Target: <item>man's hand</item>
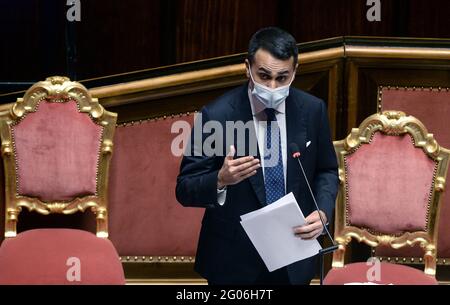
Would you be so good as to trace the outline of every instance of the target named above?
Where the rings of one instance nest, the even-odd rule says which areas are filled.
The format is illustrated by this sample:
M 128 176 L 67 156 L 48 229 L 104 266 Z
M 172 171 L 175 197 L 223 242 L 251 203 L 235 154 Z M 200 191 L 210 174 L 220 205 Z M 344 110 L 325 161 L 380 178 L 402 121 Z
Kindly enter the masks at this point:
M 233 145 L 232 145 L 228 154 L 225 158 L 223 165 L 218 174 L 218 180 L 217 187 L 220 189 L 228 185 L 233 185 L 238 183 L 247 178 L 252 176 L 256 174 L 257 170 L 260 166 L 260 161 L 252 156 L 244 157 L 236 159 L 233 159 L 235 153 L 235 149 Z
M 305 240 L 309 240 L 318 238 L 321 234 L 323 232 L 323 228 L 322 223 L 319 216 L 318 211 L 315 211 L 309 215 L 306 219 L 306 224 L 304 225 L 299 227 L 295 227 L 294 230 L 295 235 Z M 320 211 L 323 220 L 325 225 L 327 222 L 327 218 L 324 212 Z

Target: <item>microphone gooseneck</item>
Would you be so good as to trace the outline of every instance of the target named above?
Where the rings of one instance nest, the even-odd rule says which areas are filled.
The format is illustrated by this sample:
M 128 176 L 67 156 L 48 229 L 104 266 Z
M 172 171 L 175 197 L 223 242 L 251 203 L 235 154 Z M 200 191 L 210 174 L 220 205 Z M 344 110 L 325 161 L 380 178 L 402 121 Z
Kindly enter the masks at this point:
M 302 172 L 304 178 L 308 187 L 311 196 L 315 205 L 315 207 L 318 212 L 320 220 L 325 231 L 329 239 L 333 245 L 327 248 L 319 250 L 320 262 L 320 285 L 323 285 L 324 275 L 324 270 L 323 255 L 329 253 L 333 252 L 338 249 L 338 245 L 336 244 L 327 227 L 324 221 L 312 190 L 301 162 L 300 159 L 301 154 L 298 145 L 295 143 L 290 143 L 289 146 L 293 158 L 297 160 Z
M 298 145 L 295 143 L 290 143 L 289 147 L 291 151 L 293 159 L 297 159 L 297 160 L 301 169 L 304 178 L 308 187 L 309 191 L 319 215 L 320 220 L 324 229 L 333 245 L 337 247 L 330 233 L 327 228 L 322 216 L 314 195 L 301 162 L 299 158 L 300 158 L 301 155 L 299 151 Z

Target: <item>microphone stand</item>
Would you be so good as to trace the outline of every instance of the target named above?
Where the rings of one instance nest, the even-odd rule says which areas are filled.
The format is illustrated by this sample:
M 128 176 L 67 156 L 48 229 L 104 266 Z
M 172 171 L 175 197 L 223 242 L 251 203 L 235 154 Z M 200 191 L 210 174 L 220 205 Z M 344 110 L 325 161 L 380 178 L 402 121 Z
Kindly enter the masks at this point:
M 338 249 L 338 245 L 335 245 L 319 250 L 319 255 L 320 273 L 320 285 L 323 285 L 324 275 L 324 255 L 330 253 L 331 253 Z
M 333 245 L 329 247 L 319 250 L 320 277 L 320 285 L 323 285 L 324 273 L 324 255 L 331 253 L 338 249 L 338 245 L 337 245 L 329 232 L 325 223 L 324 222 L 315 198 L 304 170 L 301 162 L 299 158 L 300 154 L 296 148 L 297 151 L 293 153 L 293 157 L 297 160 L 299 164 L 306 182 L 310 193 L 315 205 L 316 209 L 317 210 L 323 227 L 328 237 L 332 243 Z

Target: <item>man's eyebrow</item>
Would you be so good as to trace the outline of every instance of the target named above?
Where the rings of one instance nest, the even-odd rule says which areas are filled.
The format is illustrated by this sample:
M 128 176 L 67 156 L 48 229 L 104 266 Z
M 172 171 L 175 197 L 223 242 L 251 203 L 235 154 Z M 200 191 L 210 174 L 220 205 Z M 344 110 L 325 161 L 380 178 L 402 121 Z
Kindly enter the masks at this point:
M 277 76 L 278 74 L 279 76 L 289 74 L 289 70 L 283 70 L 285 71 L 278 72 Z
M 261 67 L 257 70 L 259 71 L 267 74 L 270 75 L 272 74 L 272 72 L 262 67 Z
M 269 75 L 272 75 L 272 71 L 270 71 L 262 67 L 261 67 L 257 70 L 264 73 L 265 73 Z M 285 71 L 281 71 L 277 73 L 277 76 L 283 76 L 289 74 L 289 70 L 283 70 Z

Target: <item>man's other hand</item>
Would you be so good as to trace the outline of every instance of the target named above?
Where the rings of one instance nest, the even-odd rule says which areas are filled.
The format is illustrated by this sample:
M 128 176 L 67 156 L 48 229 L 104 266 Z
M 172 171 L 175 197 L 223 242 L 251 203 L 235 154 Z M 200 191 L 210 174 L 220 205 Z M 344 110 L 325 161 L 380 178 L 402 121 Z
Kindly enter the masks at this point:
M 306 224 L 302 226 L 296 227 L 294 229 L 294 234 L 299 237 L 305 240 L 310 240 L 318 238 L 322 233 L 323 231 L 323 226 L 319 216 L 319 211 L 315 211 L 309 215 L 306 219 Z M 327 222 L 327 218 L 324 212 L 320 211 L 323 220 L 325 225 Z

